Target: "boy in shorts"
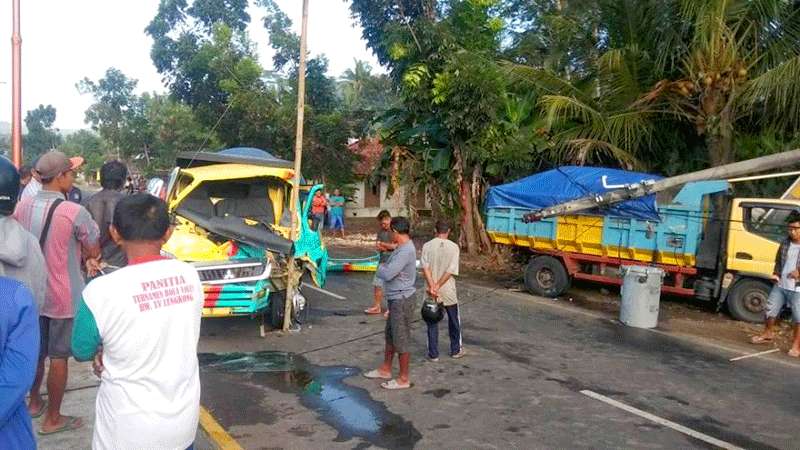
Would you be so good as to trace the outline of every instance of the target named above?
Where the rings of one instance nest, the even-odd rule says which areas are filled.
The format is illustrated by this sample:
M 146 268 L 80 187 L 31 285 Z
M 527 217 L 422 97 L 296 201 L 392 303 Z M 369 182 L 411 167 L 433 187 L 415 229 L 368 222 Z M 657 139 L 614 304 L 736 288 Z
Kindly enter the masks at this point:
M 387 261 L 391 252 L 397 248 L 397 244 L 394 243 L 391 225 L 392 218 L 390 213 L 386 210 L 381 210 L 377 217 L 379 228 L 376 239 L 376 248 L 380 254 L 379 267 Z M 365 310 L 365 314 L 380 314 L 382 311 L 382 306 L 384 282 L 377 276 L 377 271 L 373 280 L 374 294 L 373 306 Z

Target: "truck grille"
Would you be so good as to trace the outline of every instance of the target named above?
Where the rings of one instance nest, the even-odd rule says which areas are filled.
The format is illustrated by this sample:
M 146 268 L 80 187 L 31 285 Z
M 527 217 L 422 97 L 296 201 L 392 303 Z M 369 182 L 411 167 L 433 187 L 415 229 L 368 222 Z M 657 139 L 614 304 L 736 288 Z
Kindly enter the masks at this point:
M 201 281 L 206 284 L 222 284 L 246 282 L 259 280 L 269 278 L 271 271 L 271 265 L 263 261 L 244 261 L 240 262 L 199 263 L 194 264 Z

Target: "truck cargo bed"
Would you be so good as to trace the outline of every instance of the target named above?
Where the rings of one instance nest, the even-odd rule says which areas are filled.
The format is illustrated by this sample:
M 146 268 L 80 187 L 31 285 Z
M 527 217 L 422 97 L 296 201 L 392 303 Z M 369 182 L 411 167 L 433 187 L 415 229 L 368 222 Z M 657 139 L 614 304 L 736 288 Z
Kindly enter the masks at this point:
M 525 247 L 545 253 L 565 252 L 683 267 L 693 267 L 696 263 L 698 247 L 703 235 L 704 226 L 710 214 L 709 194 L 727 190 L 728 184 L 722 181 L 689 183 L 680 191 L 671 204 L 658 207 L 660 221 L 644 220 L 611 216 L 589 215 L 562 216 L 529 223 L 523 223 L 523 216 L 531 210 L 514 207 L 493 207 L 487 209 L 487 230 L 494 243 Z

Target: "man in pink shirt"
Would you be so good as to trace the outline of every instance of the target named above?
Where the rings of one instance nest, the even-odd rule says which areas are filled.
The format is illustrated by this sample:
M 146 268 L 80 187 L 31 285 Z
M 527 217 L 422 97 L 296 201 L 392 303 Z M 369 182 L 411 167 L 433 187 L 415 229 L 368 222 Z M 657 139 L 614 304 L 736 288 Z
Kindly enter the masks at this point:
M 83 162 L 82 158 L 69 158 L 59 151 L 45 153 L 37 162 L 34 170 L 42 183 L 42 190 L 33 197 L 23 198 L 17 206 L 14 215 L 21 225 L 38 239 L 46 260 L 48 276 L 44 304 L 40 311 L 41 346 L 40 357 L 35 381 L 30 394 L 29 411 L 33 417 L 44 416 L 39 433 L 45 435 L 78 428 L 83 425 L 81 418 L 62 416 L 60 410 L 67 381 L 67 362 L 71 354 L 72 321 L 85 284 L 80 268 L 85 260 L 90 272 L 95 268 L 100 254 L 98 227 L 87 210 L 78 204 L 65 201 L 65 196 L 73 186 L 76 170 Z M 49 405 L 45 402 L 39 393 L 44 376 L 44 358 L 50 359 L 47 383 Z

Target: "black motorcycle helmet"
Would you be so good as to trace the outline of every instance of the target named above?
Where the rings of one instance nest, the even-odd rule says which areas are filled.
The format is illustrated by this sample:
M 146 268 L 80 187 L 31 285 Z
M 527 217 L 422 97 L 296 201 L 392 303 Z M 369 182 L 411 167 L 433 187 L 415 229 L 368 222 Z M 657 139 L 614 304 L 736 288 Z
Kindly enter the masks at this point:
M 442 320 L 444 316 L 444 309 L 441 304 L 434 301 L 430 299 L 426 298 L 423 302 L 421 310 L 422 319 L 426 322 L 430 324 L 435 324 Z
M 13 214 L 15 208 L 19 197 L 20 189 L 20 177 L 17 168 L 13 165 L 11 161 L 4 157 L 0 156 L 0 215 L 7 216 Z

